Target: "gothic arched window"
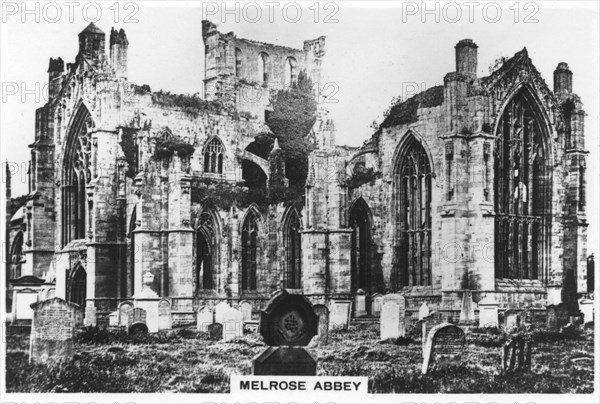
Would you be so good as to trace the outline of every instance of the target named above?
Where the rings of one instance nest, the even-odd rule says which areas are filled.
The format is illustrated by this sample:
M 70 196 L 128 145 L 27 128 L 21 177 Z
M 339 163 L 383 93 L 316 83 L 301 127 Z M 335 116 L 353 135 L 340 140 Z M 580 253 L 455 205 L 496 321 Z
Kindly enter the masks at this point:
M 22 273 L 22 263 L 24 258 L 23 253 L 23 232 L 20 230 L 14 238 L 11 246 L 10 255 L 10 267 L 9 276 L 13 279 L 17 279 L 21 277 Z
M 269 79 L 269 56 L 265 53 L 264 52 L 259 54 L 258 61 L 258 80 L 264 84 L 268 83 Z
M 300 231 L 301 225 L 300 220 L 296 211 L 292 208 L 284 223 L 284 248 L 285 256 L 284 287 L 291 289 L 301 289 L 301 235 Z
M 204 153 L 204 172 L 210 173 L 214 173 L 223 174 L 223 168 L 224 148 L 222 142 L 218 138 L 214 138 L 206 145 Z
M 519 279 L 539 279 L 548 265 L 548 249 L 550 224 L 551 178 L 551 171 L 548 165 L 543 125 L 538 113 L 532 107 L 533 103 L 522 90 L 507 105 L 499 120 L 496 133 L 497 138 L 494 153 L 494 164 L 495 248 L 495 266 L 496 278 Z
M 258 230 L 258 218 L 255 212 L 250 209 L 243 223 L 241 240 L 242 262 L 242 291 L 257 290 L 257 266 Z
M 92 179 L 92 165 L 93 151 L 91 133 L 94 125 L 89 112 L 86 107 L 82 105 L 77 112 L 70 127 L 65 147 L 65 152 L 63 162 L 62 203 L 62 240 L 64 245 L 72 240 L 85 238 L 88 225 L 88 206 L 86 192 L 86 187 Z
M 70 291 L 70 301 L 80 305 L 81 307 L 85 307 L 86 299 L 86 283 L 87 277 L 85 269 L 80 265 L 75 269 L 75 272 L 71 280 Z
M 431 168 L 429 160 L 424 148 L 413 136 L 409 135 L 410 137 L 405 143 L 399 155 L 396 167 L 396 188 L 398 239 L 396 254 L 399 268 L 398 281 L 400 287 L 407 286 L 426 286 L 431 285 L 431 266 L 430 262 L 431 252 Z
M 371 238 L 370 231 L 371 227 L 370 220 L 369 209 L 364 199 L 360 198 L 353 205 L 350 214 L 349 224 L 352 230 L 351 243 L 351 291 L 355 292 L 359 289 L 370 290 L 371 285 L 370 272 L 370 248 Z
M 135 292 L 135 266 L 137 258 L 137 254 L 136 233 L 134 232 L 137 227 L 137 209 L 138 208 L 134 207 L 130 219 L 128 236 L 129 238 L 129 256 L 130 260 L 129 273 L 129 279 L 130 285 L 128 295 L 133 295 Z
M 241 77 L 242 73 L 242 52 L 239 48 L 235 48 L 235 70 L 234 72 L 236 77 Z
M 198 219 L 196 225 L 196 241 L 195 245 L 196 249 L 196 287 L 197 291 L 211 289 L 215 289 L 215 272 L 214 268 L 216 260 L 215 254 L 216 250 L 216 238 L 215 221 L 209 210 L 203 210 Z
M 293 85 L 296 82 L 297 78 L 297 62 L 294 58 L 290 57 L 288 57 L 285 62 L 285 83 L 286 87 Z

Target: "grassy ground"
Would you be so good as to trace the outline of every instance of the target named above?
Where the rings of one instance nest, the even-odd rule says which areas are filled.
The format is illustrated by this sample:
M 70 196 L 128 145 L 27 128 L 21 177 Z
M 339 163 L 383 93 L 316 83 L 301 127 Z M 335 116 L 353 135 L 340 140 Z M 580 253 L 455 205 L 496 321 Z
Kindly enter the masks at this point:
M 348 331 L 330 332 L 330 345 L 309 349 L 318 360 L 318 375 L 369 376 L 369 391 L 373 393 L 592 393 L 594 374 L 593 334 L 590 330 L 583 333 L 557 334 L 541 333 L 534 337 L 532 364 L 532 372 L 505 375 L 500 372 L 501 336 L 469 334 L 467 351 L 461 359 L 447 363 L 423 376 L 420 371 L 422 362 L 420 341 L 412 342 L 408 339 L 397 344 L 377 342 L 379 325 L 352 325 Z M 13 338 L 7 342 L 7 377 L 6 384 L 8 392 L 152 392 L 225 393 L 229 391 L 229 374 L 250 374 L 252 358 L 266 348 L 260 336 L 252 333 L 228 343 L 209 341 L 204 334 L 182 329 L 163 335 L 132 338 L 122 335 L 116 336 L 105 333 L 81 336 L 76 344 L 76 355 L 71 361 L 50 367 L 28 364 L 27 338 Z

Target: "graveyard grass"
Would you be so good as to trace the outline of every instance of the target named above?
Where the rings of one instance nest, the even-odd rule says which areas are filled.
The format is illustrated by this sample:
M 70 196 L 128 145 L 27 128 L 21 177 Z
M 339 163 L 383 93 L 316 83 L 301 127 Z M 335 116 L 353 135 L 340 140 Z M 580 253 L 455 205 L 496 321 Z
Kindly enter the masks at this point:
M 563 334 L 541 332 L 533 339 L 532 372 L 507 374 L 501 374 L 501 336 L 490 334 L 467 334 L 467 351 L 460 360 L 448 362 L 431 370 L 426 376 L 421 374 L 422 355 L 420 341 L 407 338 L 400 341 L 378 342 L 379 324 L 351 324 L 349 331 L 330 331 L 330 343 L 323 347 L 309 347 L 310 352 L 318 358 L 318 375 L 346 376 L 368 376 L 370 393 L 592 393 L 594 374 L 594 338 L 592 330 Z M 6 384 L 8 392 L 156 392 L 229 393 L 229 374 L 250 374 L 252 358 L 266 348 L 259 334 L 248 334 L 229 342 L 211 342 L 206 334 L 183 328 L 167 333 L 133 338 L 100 331 L 79 335 L 75 345 L 75 358 L 61 365 L 28 365 L 28 340 L 27 336 L 11 337 L 7 340 Z

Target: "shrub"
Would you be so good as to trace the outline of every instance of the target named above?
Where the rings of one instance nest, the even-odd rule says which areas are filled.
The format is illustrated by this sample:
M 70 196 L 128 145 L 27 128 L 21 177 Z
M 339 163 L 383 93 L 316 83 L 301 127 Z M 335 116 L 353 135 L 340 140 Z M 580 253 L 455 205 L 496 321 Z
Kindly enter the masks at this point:
M 177 136 L 173 135 L 169 135 L 164 137 L 158 138 L 154 152 L 153 157 L 156 161 L 165 158 L 171 158 L 176 151 L 179 157 L 185 158 L 190 156 L 195 152 L 195 147 Z

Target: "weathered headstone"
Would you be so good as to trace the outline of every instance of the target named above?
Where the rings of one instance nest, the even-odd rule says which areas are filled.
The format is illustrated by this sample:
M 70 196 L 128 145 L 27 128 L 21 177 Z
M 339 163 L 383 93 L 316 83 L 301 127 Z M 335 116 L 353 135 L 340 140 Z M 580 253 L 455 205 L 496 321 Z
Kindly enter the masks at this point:
M 499 303 L 490 297 L 486 297 L 480 301 L 478 305 L 479 307 L 479 328 L 492 327 L 498 327 L 498 311 Z
M 223 321 L 223 314 L 228 310 L 232 308 L 230 305 L 223 301 L 222 301 L 215 306 L 215 322 L 220 323 L 224 322 Z
M 384 296 L 380 323 L 380 339 L 383 340 L 393 338 L 405 337 L 405 301 L 404 297 L 398 294 L 389 294 Z
M 214 323 L 214 314 L 212 310 L 209 306 L 202 306 L 197 313 L 197 331 L 207 332 L 209 325 Z
M 231 308 L 223 314 L 223 337 L 225 342 L 235 339 L 235 338 L 243 336 L 243 314 L 238 310 Z
M 556 312 L 557 324 L 559 329 L 569 323 L 569 318 L 568 305 L 565 303 L 561 303 L 556 306 Z
M 318 334 L 318 327 L 319 319 L 312 305 L 303 295 L 291 294 L 284 290 L 282 290 L 271 298 L 265 309 L 261 312 L 260 329 L 261 334 L 268 345 L 277 346 L 304 346 L 308 345 L 313 337 Z
M 129 322 L 130 316 L 133 310 L 133 304 L 130 302 L 124 302 L 119 305 L 119 325 L 128 327 L 129 326 Z
M 547 306 L 547 329 L 551 331 L 556 331 L 560 330 L 560 328 L 568 323 L 568 309 L 566 303 L 561 303 L 557 305 L 551 305 Z
M 463 292 L 462 305 L 459 320 L 460 324 L 473 324 L 475 321 L 475 317 L 474 304 L 472 298 L 472 294 L 470 290 L 466 290 Z
M 427 337 L 431 329 L 439 325 L 447 322 L 447 318 L 446 314 L 438 311 L 432 311 L 428 316 L 421 320 L 422 324 L 422 346 L 424 350 Z
M 520 325 L 520 312 L 516 310 L 512 309 L 510 309 L 505 311 L 504 316 L 504 328 L 507 330 L 511 330 L 519 327 Z
M 331 308 L 330 313 L 330 325 L 331 329 L 348 329 L 351 314 L 351 310 L 352 302 L 349 300 L 331 300 L 330 303 Z
M 379 317 L 381 313 L 383 297 L 384 296 L 378 293 L 376 293 L 372 295 L 372 305 L 371 314 L 374 316 Z
M 419 309 L 418 316 L 418 320 L 422 320 L 429 316 L 430 312 L 429 307 L 426 302 L 423 302 Z
M 314 306 L 314 309 L 319 318 L 318 332 L 319 344 L 321 346 L 328 344 L 329 322 L 329 309 L 324 305 L 319 304 Z
M 305 296 L 296 294 L 289 294 L 285 289 L 274 294 L 261 314 L 260 332 L 266 343 L 271 346 L 253 359 L 253 375 L 316 375 L 316 361 L 303 347 L 309 344 L 318 333 L 319 319 L 312 305 Z
M 366 306 L 366 294 L 364 290 L 360 289 L 356 292 L 354 299 L 355 311 L 355 316 L 358 317 L 362 317 L 367 315 Z
M 23 289 L 21 290 L 17 290 L 14 292 L 13 303 L 13 308 L 14 316 L 13 320 L 29 320 L 33 319 L 33 311 L 31 307 L 32 304 L 38 302 L 38 292 L 32 289 Z
M 119 325 L 119 311 L 117 310 L 118 311 L 111 312 L 108 317 L 109 319 L 109 326 L 112 327 L 118 327 Z
M 252 305 L 248 301 L 244 301 L 240 303 L 240 311 L 242 312 L 243 316 L 243 320 L 244 322 L 253 320 L 252 319 L 252 309 L 253 311 Z
M 167 330 L 172 328 L 171 313 L 171 303 L 166 300 L 160 300 L 158 307 L 158 326 L 159 330 Z
M 209 336 L 209 339 L 213 341 L 219 341 L 223 339 L 223 325 L 220 323 L 211 323 L 213 324 L 209 324 L 207 328 Z
M 523 337 L 521 336 L 516 336 L 511 338 L 503 345 L 502 366 L 503 372 L 510 372 L 516 370 L 531 370 L 531 342 Z
M 83 323 L 84 326 L 95 326 L 96 324 L 96 313 L 97 311 L 95 306 L 86 306 L 85 311 L 85 315 Z
M 593 300 L 585 299 L 581 299 L 579 302 L 579 309 L 583 316 L 583 323 L 586 324 L 594 321 L 594 302 Z
M 270 375 L 293 376 L 315 376 L 317 364 L 314 358 L 302 347 L 281 347 L 269 347 L 253 359 L 253 366 L 252 371 L 253 375 Z
M 132 310 L 129 319 L 128 330 L 129 334 L 144 333 L 148 333 L 149 329 L 147 325 L 147 315 L 146 310 L 137 307 Z
M 29 359 L 30 363 L 44 363 L 57 362 L 70 359 L 73 355 L 74 346 L 73 339 L 76 322 L 77 312 L 81 310 L 79 306 L 56 297 L 46 300 L 31 304 L 31 309 L 33 309 L 33 316 L 30 346 L 30 354 Z
M 423 360 L 422 373 L 426 374 L 431 365 L 442 358 L 458 358 L 463 352 L 466 345 L 466 337 L 464 331 L 457 326 L 449 323 L 445 323 L 432 328 L 428 335 L 423 352 Z

